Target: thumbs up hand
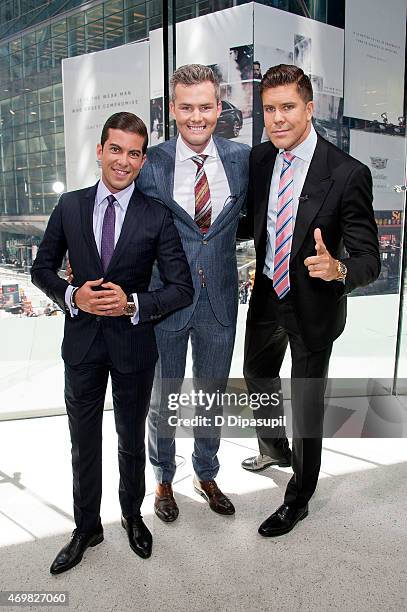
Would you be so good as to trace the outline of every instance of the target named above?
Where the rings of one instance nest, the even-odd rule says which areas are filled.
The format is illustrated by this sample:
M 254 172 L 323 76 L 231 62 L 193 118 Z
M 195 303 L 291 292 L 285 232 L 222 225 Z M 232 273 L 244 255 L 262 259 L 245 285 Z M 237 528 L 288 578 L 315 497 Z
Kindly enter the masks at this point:
M 330 254 L 323 240 L 320 228 L 315 228 L 314 233 L 316 256 L 312 256 L 305 259 L 304 264 L 308 269 L 310 277 L 315 278 L 320 278 L 326 281 L 334 280 L 338 277 L 337 266 L 337 261 Z

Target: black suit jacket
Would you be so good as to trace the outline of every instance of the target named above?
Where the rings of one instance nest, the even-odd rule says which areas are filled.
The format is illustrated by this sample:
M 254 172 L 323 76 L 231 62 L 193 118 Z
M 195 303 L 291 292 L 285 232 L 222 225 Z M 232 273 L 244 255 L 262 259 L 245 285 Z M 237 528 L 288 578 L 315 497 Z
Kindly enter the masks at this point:
M 377 278 L 380 272 L 380 262 L 377 230 L 372 205 L 372 177 L 368 168 L 318 135 L 317 145 L 304 183 L 295 224 L 290 259 L 290 293 L 304 342 L 310 350 L 321 350 L 341 334 L 346 323 L 346 294 L 357 287 L 369 284 Z M 270 186 L 277 150 L 270 141 L 252 148 L 250 162 L 250 173 L 246 216 L 240 223 L 238 237 L 254 236 L 256 251 L 256 277 L 248 316 L 253 320 L 261 320 L 274 315 L 279 301 L 262 274 L 265 261 L 267 237 L 267 212 Z M 305 258 L 316 254 L 313 231 L 320 227 L 325 245 L 334 258 L 343 260 L 348 269 L 346 283 L 311 278 L 304 263 Z
M 193 289 L 190 271 L 180 240 L 169 210 L 159 202 L 142 194 L 136 187 L 130 200 L 120 235 L 107 271 L 104 275 L 93 232 L 93 211 L 97 185 L 89 188 L 63 194 L 51 216 L 31 271 L 32 281 L 66 312 L 65 293 L 68 283 L 57 275 L 65 254 L 68 250 L 76 285 L 81 286 L 85 281 L 101 278 L 119 285 L 127 295 L 137 292 L 139 304 L 139 325 L 132 325 L 130 316 L 114 317 L 100 317 L 81 311 L 74 317 L 66 314 L 62 354 L 64 361 L 71 365 L 78 365 L 83 359 L 101 326 L 113 366 L 123 373 L 141 370 L 155 364 L 157 353 L 153 323 L 173 310 L 187 306 L 192 302 Z M 154 260 L 157 263 L 164 286 L 156 291 L 148 291 Z

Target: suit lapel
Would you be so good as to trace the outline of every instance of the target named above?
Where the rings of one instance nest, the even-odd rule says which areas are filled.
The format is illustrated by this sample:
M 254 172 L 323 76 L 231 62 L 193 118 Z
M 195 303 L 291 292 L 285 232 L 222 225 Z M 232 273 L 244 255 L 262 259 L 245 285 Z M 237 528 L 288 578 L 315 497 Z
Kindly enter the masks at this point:
M 162 191 L 162 200 L 171 210 L 176 216 L 180 218 L 188 225 L 199 233 L 199 230 L 195 222 L 191 217 L 173 198 L 176 151 L 176 137 L 160 145 L 161 155 L 159 163 L 153 162 L 152 165 L 153 172 L 159 191 Z
M 270 141 L 270 144 L 262 158 L 257 163 L 259 166 L 259 172 L 258 179 L 256 178 L 255 192 L 257 193 L 255 205 L 255 215 L 257 222 L 261 228 L 266 228 L 267 224 L 267 214 L 269 199 L 269 194 L 271 185 L 271 181 L 275 162 L 278 151 Z
M 327 161 L 328 148 L 325 141 L 318 136 L 317 144 L 309 168 L 300 197 L 305 199 L 299 201 L 297 215 L 295 223 L 291 253 L 290 259 L 293 260 L 300 248 L 308 232 L 310 226 L 313 220 L 323 205 L 326 197 L 333 183 Z
M 135 188 L 129 202 L 119 237 L 107 270 L 105 276 L 109 273 L 121 256 L 130 237 L 135 234 L 135 229 L 137 221 L 137 204 L 140 199 L 143 198 L 142 194 Z
M 101 277 L 103 273 L 101 262 L 94 236 L 93 225 L 93 213 L 97 187 L 98 183 L 87 190 L 81 198 L 80 203 L 80 210 L 82 225 L 82 231 L 84 239 L 90 250 L 92 256 L 94 260 L 101 272 Z
M 214 142 L 225 172 L 228 182 L 231 195 L 230 202 L 224 207 L 208 230 L 208 234 L 212 234 L 212 229 L 216 230 L 216 229 L 228 214 L 238 199 L 241 191 L 241 179 L 239 169 L 239 164 L 231 157 L 228 141 L 224 141 L 215 137 L 213 137 Z

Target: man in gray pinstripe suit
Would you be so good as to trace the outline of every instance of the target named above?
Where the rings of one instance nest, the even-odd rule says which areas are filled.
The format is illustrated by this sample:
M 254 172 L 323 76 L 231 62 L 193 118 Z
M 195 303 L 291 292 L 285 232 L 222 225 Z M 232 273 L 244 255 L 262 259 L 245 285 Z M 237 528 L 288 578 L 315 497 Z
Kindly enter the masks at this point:
M 212 70 L 202 65 L 192 64 L 177 69 L 171 79 L 171 100 L 170 109 L 175 119 L 179 136 L 150 149 L 147 156 L 147 161 L 136 183 L 143 193 L 161 200 L 172 212 L 190 266 L 195 292 L 193 304 L 161 320 L 155 327 L 159 356 L 152 402 L 149 415 L 149 454 L 157 479 L 155 512 L 162 521 L 171 522 L 177 518 L 179 511 L 173 495 L 172 484 L 176 469 L 175 456 L 175 429 L 168 426 L 168 392 L 178 392 L 184 378 L 188 341 L 192 347 L 194 386 L 207 390 L 223 390 L 228 378 L 234 343 L 238 301 L 238 284 L 235 248 L 235 239 L 240 210 L 245 200 L 248 176 L 249 147 L 213 135 L 221 109 L 220 88 Z M 217 455 L 220 439 L 220 429 L 195 428 L 192 460 L 195 473 L 194 489 L 207 500 L 212 510 L 222 515 L 231 515 L 235 511 L 232 503 L 220 490 L 215 481 L 219 466 Z M 158 277 L 152 280 L 154 288 L 159 287 L 161 283 Z

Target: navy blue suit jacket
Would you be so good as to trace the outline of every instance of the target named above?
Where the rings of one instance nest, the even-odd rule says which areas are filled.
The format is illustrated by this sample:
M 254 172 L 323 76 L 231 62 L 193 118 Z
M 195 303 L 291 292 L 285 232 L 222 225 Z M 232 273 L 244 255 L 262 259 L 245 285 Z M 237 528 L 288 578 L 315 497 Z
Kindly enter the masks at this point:
M 107 270 L 104 275 L 93 232 L 93 211 L 97 185 L 89 188 L 63 194 L 51 216 L 32 268 L 32 281 L 66 312 L 65 295 L 68 282 L 57 275 L 67 250 L 76 285 L 80 286 L 85 282 L 103 277 L 106 282 L 112 282 L 119 285 L 127 295 L 137 292 L 139 302 L 139 325 L 133 325 L 129 316 L 115 317 L 97 316 L 81 311 L 75 318 L 66 313 L 62 357 L 70 365 L 78 365 L 83 359 L 101 326 L 111 359 L 115 368 L 124 373 L 143 369 L 152 366 L 158 357 L 152 324 L 173 310 L 187 306 L 193 301 L 193 290 L 190 271 L 177 230 L 174 225 L 170 211 L 159 202 L 142 194 L 136 187 L 130 200 L 119 239 Z M 157 260 L 162 286 L 154 291 L 149 291 L 152 269 Z

